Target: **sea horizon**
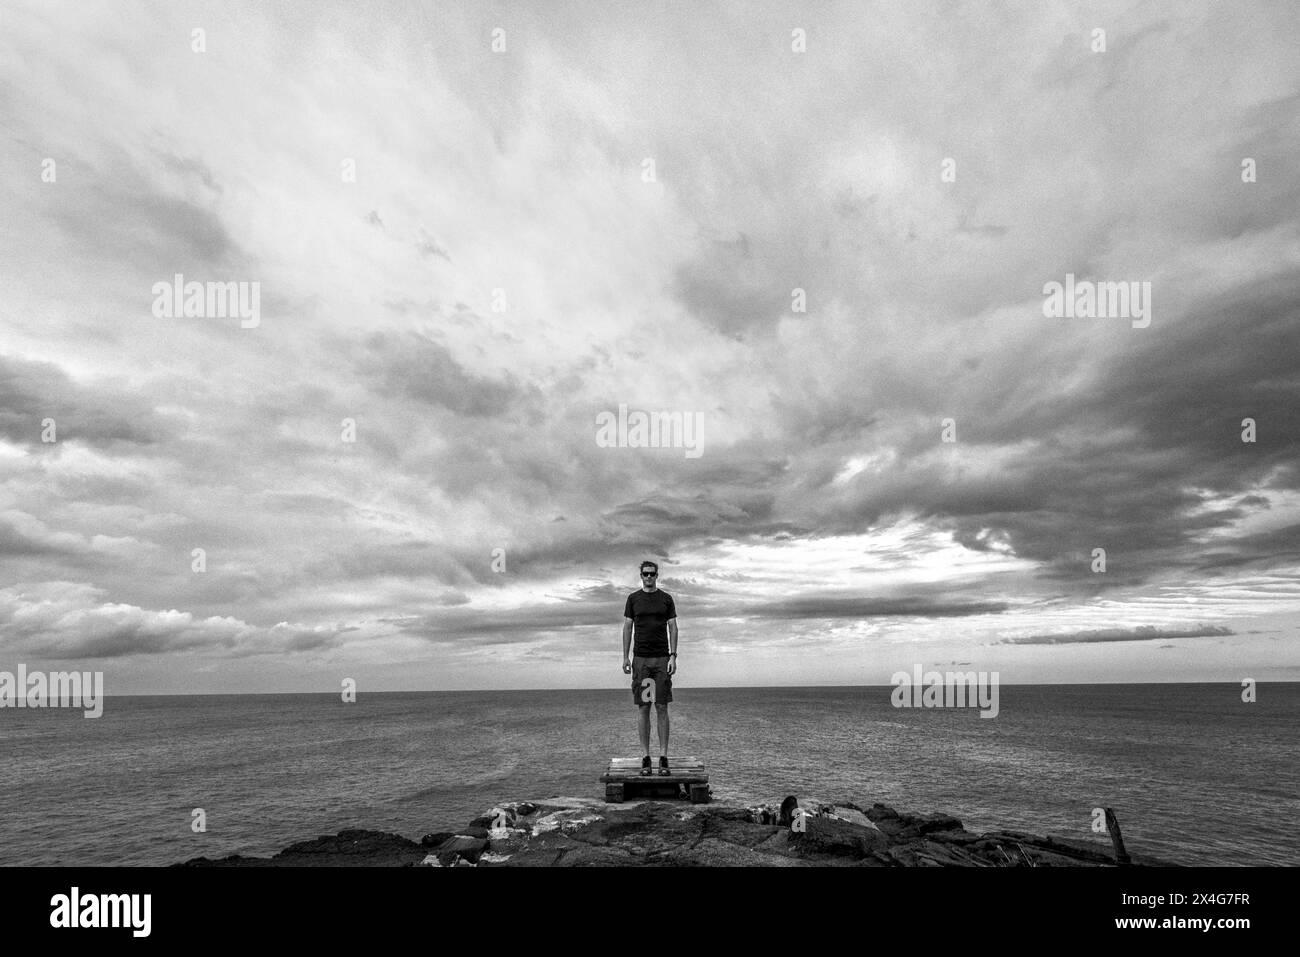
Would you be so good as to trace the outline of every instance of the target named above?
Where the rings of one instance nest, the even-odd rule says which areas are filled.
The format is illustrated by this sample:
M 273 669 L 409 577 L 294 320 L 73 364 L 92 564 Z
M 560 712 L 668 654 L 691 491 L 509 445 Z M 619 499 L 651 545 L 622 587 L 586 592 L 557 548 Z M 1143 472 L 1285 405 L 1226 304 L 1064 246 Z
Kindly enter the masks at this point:
M 611 756 L 637 753 L 634 707 L 627 688 L 372 692 L 349 704 L 325 692 L 117 696 L 97 720 L 66 708 L 5 709 L 0 776 L 0 864 L 158 865 L 238 854 L 267 857 L 295 842 L 354 828 L 395 832 L 417 840 L 425 833 L 458 830 L 497 803 L 560 796 L 602 798 L 598 778 Z M 1092 825 L 1095 807 L 1115 807 L 1131 853 L 1177 864 L 1282 865 L 1300 863 L 1300 838 L 1280 825 L 1300 811 L 1300 768 L 1286 758 L 1300 729 L 1300 682 L 1264 683 L 1249 704 L 1231 683 L 1159 683 L 1003 686 L 997 718 L 984 721 L 976 708 L 893 707 L 890 686 L 675 689 L 669 754 L 698 756 L 709 768 L 715 800 L 750 806 L 797 795 L 800 799 L 889 805 L 906 812 L 955 814 L 971 831 L 1015 830 L 1110 845 Z M 192 829 L 199 808 L 205 829 Z
M 623 684 L 617 686 L 565 687 L 473 688 L 469 689 L 406 688 L 373 690 L 357 689 L 356 695 L 441 693 L 458 694 L 558 691 L 625 691 Z M 340 690 L 286 690 L 282 691 L 216 691 L 104 693 L 104 698 L 213 697 L 308 695 L 340 696 Z M 1240 681 L 1170 681 L 1042 682 L 1009 682 L 999 680 L 999 687 L 1043 688 L 1058 687 L 1115 687 L 1185 685 L 1192 686 L 1219 686 L 1240 687 Z M 897 685 L 887 684 L 796 684 L 762 685 L 691 685 L 691 690 L 706 691 L 712 690 L 783 689 L 825 688 L 832 689 L 873 688 L 893 689 Z M 1300 685 L 1300 680 L 1253 679 L 1256 685 Z M 944 669 L 932 668 L 924 672 L 965 674 L 982 672 L 972 669 Z M 66 669 L 70 670 L 93 671 L 97 669 Z

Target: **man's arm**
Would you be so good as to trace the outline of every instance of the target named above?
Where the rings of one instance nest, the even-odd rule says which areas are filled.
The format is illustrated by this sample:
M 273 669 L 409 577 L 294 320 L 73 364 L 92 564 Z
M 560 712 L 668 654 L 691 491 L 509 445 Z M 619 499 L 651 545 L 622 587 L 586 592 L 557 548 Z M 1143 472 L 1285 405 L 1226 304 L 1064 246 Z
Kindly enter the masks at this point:
M 631 618 L 624 618 L 622 637 L 623 655 L 623 667 L 624 673 L 631 673 L 631 664 L 629 656 L 630 652 L 632 635 L 633 621 Z
M 670 648 L 670 656 L 668 668 L 668 672 L 671 676 L 676 670 L 676 656 L 678 641 L 678 629 L 676 617 L 668 620 L 668 632 Z

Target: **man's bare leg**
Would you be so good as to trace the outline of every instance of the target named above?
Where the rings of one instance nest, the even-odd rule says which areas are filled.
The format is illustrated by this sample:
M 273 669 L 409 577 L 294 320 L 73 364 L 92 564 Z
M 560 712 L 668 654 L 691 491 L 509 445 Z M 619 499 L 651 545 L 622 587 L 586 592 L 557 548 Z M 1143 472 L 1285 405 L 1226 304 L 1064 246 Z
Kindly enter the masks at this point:
M 650 706 L 648 703 L 640 705 L 639 710 L 639 737 L 644 756 L 650 755 Z M 661 728 L 661 738 L 663 733 Z
M 667 757 L 670 726 L 668 704 L 656 704 L 657 716 L 657 731 L 661 754 Z M 648 721 L 647 723 L 645 740 L 645 744 L 648 754 Z

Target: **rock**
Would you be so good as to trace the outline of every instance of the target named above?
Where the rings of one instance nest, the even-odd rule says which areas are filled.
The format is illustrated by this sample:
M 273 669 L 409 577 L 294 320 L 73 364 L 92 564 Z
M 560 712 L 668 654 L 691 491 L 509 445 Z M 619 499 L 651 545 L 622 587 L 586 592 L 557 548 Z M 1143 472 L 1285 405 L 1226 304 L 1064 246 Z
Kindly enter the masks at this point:
M 924 840 L 913 846 L 919 857 L 935 864 L 946 866 L 970 866 L 970 861 L 959 857 L 954 849 L 946 847 L 933 841 Z
M 837 856 L 865 857 L 878 849 L 883 849 L 888 842 L 880 831 L 830 816 L 810 816 L 805 820 L 806 832 L 792 834 L 791 842 L 803 856 L 810 853 Z
M 503 846 L 492 844 L 480 857 L 478 863 L 480 867 L 546 867 L 555 866 L 562 851 L 578 846 L 582 846 L 556 831 L 539 838 L 529 838 L 522 841 L 517 845 Z
M 601 815 L 586 807 L 562 809 L 539 815 L 537 819 L 532 822 L 530 834 L 534 837 L 547 832 L 556 830 L 569 831 L 594 823 L 603 819 Z
M 647 863 L 652 865 L 678 866 L 739 867 L 766 866 L 786 867 L 806 866 L 806 862 L 790 856 L 773 853 L 766 853 L 755 848 L 743 847 L 730 842 L 706 838 L 692 847 L 680 848 Z
M 530 834 L 527 828 L 513 828 L 499 831 L 489 831 L 489 851 L 495 856 L 503 855 L 508 857 L 523 849 L 528 845 Z
M 1114 866 L 1114 858 L 1105 845 L 1091 845 L 1064 841 L 1058 838 L 1029 835 L 1017 832 L 998 831 L 982 835 L 968 849 L 980 848 L 984 857 L 993 859 L 1001 866 L 1007 866 L 1006 861 L 997 849 L 999 844 L 1013 861 L 1020 857 L 1022 862 L 1027 855 L 1034 864 L 1077 866 L 1083 865 L 1102 866 Z M 936 839 L 944 839 L 946 835 L 936 835 Z
M 835 817 L 872 830 L 880 830 L 875 823 L 871 821 L 862 810 L 853 805 L 830 805 L 824 812 Z
M 448 839 L 438 848 L 436 853 L 443 866 L 454 866 L 459 859 L 472 864 L 476 863 L 488 846 L 488 839 L 467 835 L 457 835 Z
M 758 824 L 748 821 L 736 821 L 710 817 L 704 821 L 701 836 L 705 838 L 722 841 L 750 848 L 771 838 L 774 834 L 788 831 L 788 828 L 782 828 L 774 824 Z
M 791 831 L 787 828 L 773 828 L 771 834 L 753 846 L 753 849 L 762 853 L 775 854 L 791 857 L 798 856 L 791 844 Z
M 607 806 L 603 799 L 597 798 L 554 797 L 532 802 L 520 802 L 532 804 L 535 809 L 535 813 L 548 813 L 558 810 L 564 810 L 585 809 L 593 811 L 603 811 Z
M 672 804 L 648 802 L 628 811 L 611 814 L 609 818 L 569 832 L 576 840 L 608 846 L 626 851 L 637 857 L 648 858 L 698 840 L 708 821 L 702 816 L 688 820 L 679 820 L 672 813 L 676 808 Z
M 519 808 L 527 806 L 529 814 L 536 810 L 536 806 L 528 802 L 519 802 L 496 805 L 485 813 L 469 822 L 469 828 L 482 828 L 490 832 L 501 827 L 508 828 L 520 827 L 519 818 L 525 814 Z
M 902 866 L 911 867 L 919 866 L 919 861 L 914 851 L 907 847 L 890 847 L 885 852 L 893 861 Z
M 556 862 L 555 866 L 564 867 L 617 866 L 635 866 L 644 862 L 623 849 L 586 845 L 580 845 L 565 852 Z
M 742 822 L 753 821 L 753 809 L 715 804 L 701 805 L 692 809 L 695 816 L 707 817 L 712 820 L 722 820 Z
M 976 835 L 966 831 L 958 818 L 948 814 L 906 814 L 878 802 L 866 810 L 852 803 L 826 804 L 807 798 L 802 808 L 792 794 L 778 807 L 766 804 L 749 807 L 643 800 L 611 806 L 595 798 L 554 798 L 497 805 L 495 813 L 478 817 L 462 831 L 428 833 L 418 842 L 390 833 L 354 829 L 293 844 L 271 858 L 228 857 L 218 860 L 195 858 L 182 866 L 651 866 L 1114 866 L 1109 849 L 1101 845 L 1002 831 Z M 491 828 L 503 816 L 511 827 Z M 799 831 L 789 825 L 797 814 Z
M 865 812 L 867 817 L 884 833 L 892 835 L 901 830 L 903 826 L 900 816 L 893 808 L 876 802 L 870 809 Z
M 396 834 L 356 829 L 349 829 L 332 836 L 323 836 L 291 845 L 272 857 L 268 863 L 273 866 L 398 866 L 420 859 L 424 852 L 418 843 Z
M 877 803 L 865 813 L 869 820 L 875 824 L 879 830 L 894 840 L 905 840 L 917 838 L 926 834 L 945 831 L 962 831 L 962 825 L 959 819 L 951 815 L 937 813 L 924 815 L 902 814 L 887 806 Z
M 474 818 L 468 824 L 468 829 L 481 829 L 486 831 L 492 828 L 501 815 L 494 814 L 490 811 Z M 502 808 L 501 810 L 504 814 L 504 818 L 506 822 L 506 826 L 510 826 L 512 820 L 512 816 L 509 810 Z
M 935 813 L 916 817 L 915 822 L 918 834 L 928 834 L 940 831 L 963 830 L 961 820 L 949 814 Z
M 326 835 L 293 844 L 269 858 L 247 857 L 236 855 L 217 860 L 199 858 L 185 862 L 186 866 L 259 866 L 404 866 L 419 862 L 427 851 L 418 843 L 396 834 L 358 829 L 347 829 L 336 835 Z

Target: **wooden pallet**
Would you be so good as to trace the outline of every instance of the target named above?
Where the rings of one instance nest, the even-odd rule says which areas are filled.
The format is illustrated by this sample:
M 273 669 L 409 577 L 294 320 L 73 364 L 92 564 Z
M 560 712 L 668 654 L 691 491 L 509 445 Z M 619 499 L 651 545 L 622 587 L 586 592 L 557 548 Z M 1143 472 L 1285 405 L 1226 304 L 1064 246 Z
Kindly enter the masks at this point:
M 668 775 L 659 775 L 657 756 L 652 756 L 654 774 L 641 776 L 641 758 L 611 758 L 607 771 L 600 779 L 606 786 L 605 801 L 616 804 L 635 796 L 654 796 L 673 797 L 687 795 L 692 803 L 706 803 L 709 799 L 709 777 L 703 762 L 693 757 L 669 757 L 670 766 Z

